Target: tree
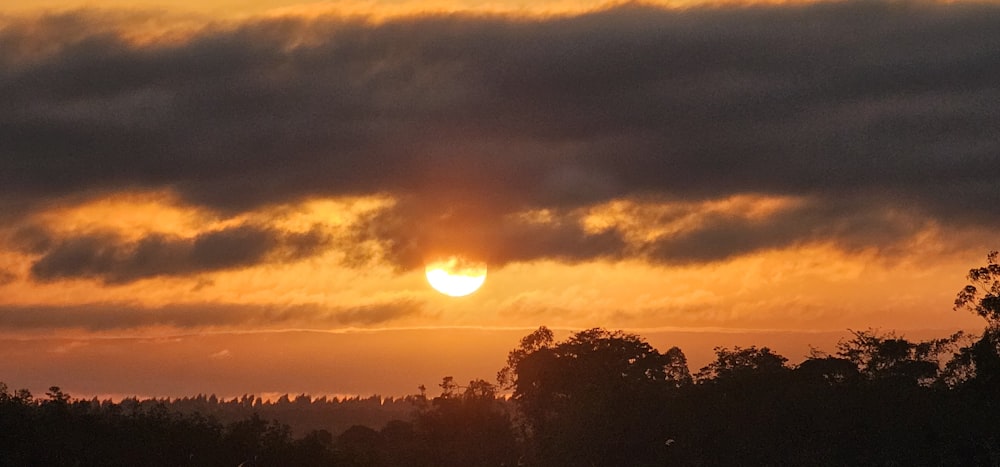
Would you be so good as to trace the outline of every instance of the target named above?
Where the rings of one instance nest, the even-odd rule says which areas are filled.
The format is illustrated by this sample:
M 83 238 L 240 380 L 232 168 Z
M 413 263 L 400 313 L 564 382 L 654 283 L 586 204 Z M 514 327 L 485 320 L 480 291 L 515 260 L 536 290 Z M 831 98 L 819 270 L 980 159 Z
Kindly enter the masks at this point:
M 581 331 L 558 343 L 553 342 L 551 331 L 543 327 L 522 339 L 520 347 L 510 351 L 507 366 L 499 374 L 501 384 L 513 390 L 513 397 L 524 419 L 529 448 L 529 460 L 536 465 L 556 466 L 565 465 L 651 465 L 657 463 L 666 439 L 663 410 L 670 391 L 691 382 L 683 353 L 675 347 L 663 355 L 637 335 L 597 328 Z
M 954 306 L 955 309 L 966 309 L 973 312 L 986 319 L 989 327 L 997 327 L 1000 322 L 1000 264 L 998 264 L 998 251 L 990 251 L 987 256 L 987 265 L 977 268 L 970 269 L 967 278 L 971 283 L 965 286 L 957 295 Z
M 834 385 L 850 383 L 854 382 L 860 379 L 860 372 L 856 364 L 849 359 L 823 355 L 825 356 L 814 356 L 805 360 L 796 367 L 794 371 L 796 375 L 807 381 L 818 382 L 830 385 Z
M 497 376 L 498 382 L 503 389 L 514 389 L 518 378 L 517 374 L 521 363 L 528 355 L 551 347 L 554 341 L 554 336 L 553 332 L 543 325 L 535 331 L 521 339 L 519 347 L 513 350 L 508 354 L 507 365 L 499 371 Z
M 894 381 L 913 386 L 918 385 L 928 385 L 937 381 L 942 355 L 952 350 L 955 344 L 964 336 L 960 331 L 946 338 L 917 342 L 912 342 L 891 332 L 881 334 L 873 330 L 866 331 L 851 331 L 854 337 L 838 343 L 838 355 L 854 364 L 866 379 L 874 381 Z
M 51 386 L 46 394 L 49 398 L 48 403 L 52 403 L 56 404 L 65 405 L 70 401 L 70 396 L 62 391 L 60 387 L 56 386 Z
M 353 425 L 337 437 L 336 444 L 342 457 L 342 463 L 347 466 L 358 467 L 374 467 L 379 465 L 379 451 L 382 440 L 381 434 L 370 427 L 359 425 Z
M 948 370 L 955 374 L 963 374 L 965 379 L 979 387 L 1000 392 L 1000 268 L 997 251 L 990 251 L 987 256 L 987 265 L 970 269 L 967 277 L 970 282 L 957 295 L 954 305 L 955 310 L 963 309 L 973 312 L 986 320 L 987 324 L 982 336 L 977 342 L 960 350 L 948 365 Z
M 758 348 L 754 346 L 746 348 L 735 346 L 733 350 L 723 347 L 715 347 L 716 358 L 713 362 L 699 370 L 695 378 L 700 382 L 705 382 L 711 380 L 719 381 L 737 379 L 759 375 L 772 375 L 790 370 L 785 365 L 787 358 L 773 352 L 767 347 Z
M 428 465 L 443 467 L 497 467 L 516 464 L 518 453 L 516 438 L 512 420 L 503 400 L 497 398 L 497 387 L 483 380 L 473 380 L 463 389 L 448 375 L 441 382 L 442 393 L 417 412 L 414 425 L 417 434 L 422 440 L 427 453 L 417 453 L 426 456 Z M 415 465 L 412 460 L 407 464 Z

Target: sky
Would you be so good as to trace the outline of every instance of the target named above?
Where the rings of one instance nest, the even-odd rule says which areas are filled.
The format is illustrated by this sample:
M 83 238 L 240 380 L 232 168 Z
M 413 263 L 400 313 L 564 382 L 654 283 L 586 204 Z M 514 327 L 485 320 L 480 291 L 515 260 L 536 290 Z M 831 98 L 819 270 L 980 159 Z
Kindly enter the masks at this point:
M 446 376 L 492 379 L 519 338 L 542 325 L 567 333 L 596 326 L 639 333 L 661 350 L 680 345 L 695 370 L 709 361 L 714 346 L 768 345 L 796 363 L 814 346 L 829 351 L 849 330 L 882 329 L 921 339 L 983 327 L 977 317 L 951 309 L 968 271 L 999 245 L 1000 214 L 1000 7 L 997 3 L 896 1 L 724 3 L 478 2 L 117 1 L 13 0 L 0 5 L 0 381 L 39 392 L 56 384 L 72 395 L 180 396 L 301 393 L 407 395 Z M 446 297 L 427 286 L 423 264 L 441 255 L 463 255 L 489 265 L 484 288 L 464 298 Z

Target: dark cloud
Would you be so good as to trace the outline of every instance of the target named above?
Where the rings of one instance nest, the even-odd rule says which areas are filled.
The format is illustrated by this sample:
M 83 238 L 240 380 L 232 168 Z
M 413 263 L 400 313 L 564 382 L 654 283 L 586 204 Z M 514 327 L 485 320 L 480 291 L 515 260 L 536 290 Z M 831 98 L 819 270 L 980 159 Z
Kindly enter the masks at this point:
M 654 262 L 668 264 L 717 261 L 748 253 L 810 243 L 831 243 L 845 251 L 872 249 L 898 253 L 901 243 L 926 226 L 927 221 L 915 213 L 913 209 L 887 208 L 888 204 L 879 200 L 854 198 L 839 200 L 814 200 L 760 219 L 750 218 L 734 213 L 709 215 L 697 226 L 676 234 L 664 236 L 644 246 L 641 253 Z
M 114 23 L 92 12 L 47 17 L 28 25 L 15 19 L 0 31 L 0 202 L 11 207 L 74 194 L 140 187 L 175 190 L 186 202 L 228 213 L 320 196 L 389 193 L 407 202 L 378 220 L 396 224 L 360 226 L 364 236 L 388 244 L 391 258 L 405 268 L 417 264 L 415 256 L 450 238 L 472 249 L 472 239 L 488 239 L 488 255 L 501 262 L 547 257 L 566 261 L 626 254 L 619 233 L 590 235 L 567 223 L 527 226 L 510 222 L 510 213 L 544 207 L 563 213 L 610 199 L 650 196 L 673 200 L 715 199 L 742 193 L 804 197 L 816 207 L 763 225 L 724 220 L 666 241 L 651 256 L 677 255 L 710 258 L 807 241 L 879 242 L 885 232 L 908 234 L 888 213 L 901 206 L 927 219 L 957 226 L 1000 226 L 1000 138 L 995 137 L 1000 116 L 1000 6 L 914 2 L 835 2 L 806 5 L 669 10 L 631 5 L 579 16 L 530 19 L 452 15 L 398 19 L 376 24 L 339 19 L 254 21 L 229 28 L 209 28 L 186 42 L 135 46 L 117 36 Z M 54 278 L 72 270 L 117 280 L 144 277 L 139 263 L 173 247 L 171 240 L 154 238 L 130 247 L 126 260 L 106 238 L 80 238 L 57 246 L 36 264 L 35 276 Z M 270 252 L 269 235 L 231 232 L 226 238 L 205 239 L 234 245 L 182 265 L 157 267 L 180 271 L 240 266 Z M 849 202 L 867 196 L 876 201 L 862 209 Z M 445 225 L 455 231 L 426 234 Z
M 0 329 L 19 330 L 83 329 L 93 331 L 119 330 L 153 326 L 168 326 L 182 329 L 208 327 L 224 327 L 246 325 L 269 327 L 309 327 L 314 328 L 381 324 L 407 317 L 418 315 L 422 312 L 422 303 L 411 301 L 401 301 L 344 308 L 328 307 L 315 304 L 295 305 L 249 305 L 201 303 L 168 305 L 160 307 L 144 307 L 121 303 L 98 303 L 66 306 L 54 305 L 0 305 Z
M 16 274 L 7 270 L 0 268 L 0 286 L 2 286 L 14 282 L 18 277 Z
M 36 225 L 27 225 L 14 229 L 9 235 L 7 241 L 9 245 L 18 250 L 34 254 L 42 254 L 51 248 L 53 239 L 48 231 L 41 227 Z
M 500 267 L 511 262 L 550 259 L 569 263 L 599 258 L 613 259 L 623 256 L 627 245 L 622 233 L 615 229 L 598 233 L 586 232 L 580 222 L 580 214 L 561 212 L 551 214 L 552 219 L 546 222 L 533 222 L 527 219 L 500 217 L 494 212 L 456 202 L 446 210 L 423 210 L 418 203 L 401 203 L 391 208 L 379 211 L 361 219 L 352 228 L 356 242 L 373 241 L 382 247 L 381 257 L 404 269 L 420 267 L 428 260 L 443 255 L 461 254 L 484 261 L 494 267 Z M 369 259 L 373 254 L 360 259 Z
M 205 232 L 191 238 L 176 237 L 153 233 L 136 241 L 127 241 L 115 234 L 88 234 L 50 241 L 51 245 L 33 264 L 30 271 L 33 279 L 44 281 L 71 278 L 96 278 L 108 283 L 125 283 L 157 276 L 188 275 L 255 265 L 264 262 L 292 261 L 319 253 L 329 247 L 330 237 L 318 229 L 303 233 L 287 233 L 268 228 L 246 224 L 221 230 Z

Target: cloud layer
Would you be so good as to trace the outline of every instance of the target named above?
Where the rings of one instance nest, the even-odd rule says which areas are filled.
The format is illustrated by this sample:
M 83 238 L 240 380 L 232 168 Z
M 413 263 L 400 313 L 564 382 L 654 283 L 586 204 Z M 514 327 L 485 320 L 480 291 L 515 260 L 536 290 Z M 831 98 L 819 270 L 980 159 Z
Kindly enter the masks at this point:
M 245 326 L 260 326 L 272 328 L 320 327 L 369 326 L 415 316 L 422 314 L 423 304 L 413 301 L 398 301 L 344 308 L 328 307 L 307 304 L 286 306 L 203 303 L 180 303 L 157 307 L 144 307 L 126 303 L 98 303 L 74 305 L 0 305 L 0 331 L 26 331 L 80 328 L 90 331 L 114 331 L 156 326 L 167 326 L 180 329 L 215 327 L 226 328 Z
M 414 17 L 375 23 L 338 18 L 261 20 L 207 29 L 184 41 L 135 45 L 116 32 L 119 25 L 101 13 L 85 12 L 29 19 L 8 18 L 0 33 L 0 199 L 8 217 L 24 216 L 52 200 L 138 189 L 174 191 L 183 202 L 228 216 L 264 207 L 323 197 L 386 194 L 399 201 L 393 207 L 369 216 L 352 228 L 355 240 L 377 240 L 390 260 L 403 269 L 416 267 L 429 252 L 448 249 L 477 254 L 496 264 L 545 258 L 566 261 L 637 256 L 664 263 L 717 260 L 757 250 L 810 242 L 832 242 L 850 249 L 888 245 L 933 223 L 961 228 L 1000 227 L 1000 138 L 996 137 L 1000 113 L 1000 6 L 980 4 L 841 2 L 806 5 L 671 10 L 632 5 L 586 14 L 543 19 L 459 15 Z M 262 227 L 247 226 L 186 239 L 151 237 L 137 243 L 91 234 L 55 239 L 40 248 L 31 273 L 36 280 L 95 276 L 109 282 L 221 269 L 306 256 L 324 246 L 321 237 L 300 238 Z M 597 231 L 583 227 L 592 207 L 618 199 L 641 203 L 699 203 L 748 194 L 801 200 L 794 206 L 753 220 L 730 211 L 639 244 L 620 223 Z M 545 222 L 524 221 L 525 212 L 546 212 Z
M 133 242 L 126 241 L 113 234 L 90 234 L 49 241 L 50 246 L 41 248 L 44 254 L 31 266 L 32 278 L 45 281 L 67 278 L 89 277 L 100 279 L 108 283 L 123 283 L 156 276 L 185 275 L 251 266 L 265 261 L 272 262 L 292 261 L 316 254 L 327 246 L 330 238 L 319 230 L 302 233 L 286 233 L 259 226 L 241 225 L 234 227 L 203 233 L 191 238 L 178 238 L 153 234 Z

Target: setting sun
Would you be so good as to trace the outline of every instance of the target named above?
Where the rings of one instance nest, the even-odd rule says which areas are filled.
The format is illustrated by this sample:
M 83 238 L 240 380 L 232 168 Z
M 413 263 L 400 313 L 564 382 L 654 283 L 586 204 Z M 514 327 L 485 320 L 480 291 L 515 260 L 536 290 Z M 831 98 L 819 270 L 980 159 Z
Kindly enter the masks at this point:
M 448 296 L 459 297 L 468 295 L 476 291 L 484 284 L 487 273 L 486 263 L 469 260 L 455 255 L 450 257 L 429 262 L 426 266 L 426 276 L 429 283 L 434 289 Z

